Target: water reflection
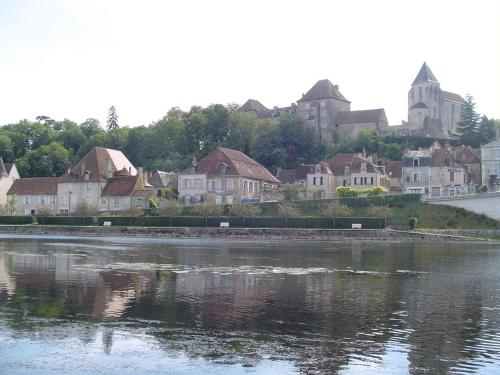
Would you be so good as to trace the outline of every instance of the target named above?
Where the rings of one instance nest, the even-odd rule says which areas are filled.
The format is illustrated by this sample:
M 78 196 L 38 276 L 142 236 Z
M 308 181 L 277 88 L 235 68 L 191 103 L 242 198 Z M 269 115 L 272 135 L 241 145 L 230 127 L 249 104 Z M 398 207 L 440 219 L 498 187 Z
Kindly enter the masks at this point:
M 13 239 L 0 241 L 0 329 L 0 370 L 5 362 L 13 372 L 22 373 L 23 351 L 45 357 L 46 373 L 92 373 L 92 368 L 112 374 L 118 363 L 129 363 L 119 371 L 162 372 L 162 367 L 149 368 L 149 361 L 177 368 L 176 372 L 190 374 L 226 371 L 232 374 L 251 368 L 257 373 L 304 373 L 308 374 L 355 373 L 441 373 L 500 372 L 500 296 L 500 249 L 498 245 L 469 245 L 343 244 L 271 242 L 265 243 L 173 241 L 169 242 L 122 240 L 100 241 L 96 240 Z M 78 368 L 73 365 L 82 359 L 82 351 L 86 362 Z M 51 351 L 42 345 L 51 342 Z

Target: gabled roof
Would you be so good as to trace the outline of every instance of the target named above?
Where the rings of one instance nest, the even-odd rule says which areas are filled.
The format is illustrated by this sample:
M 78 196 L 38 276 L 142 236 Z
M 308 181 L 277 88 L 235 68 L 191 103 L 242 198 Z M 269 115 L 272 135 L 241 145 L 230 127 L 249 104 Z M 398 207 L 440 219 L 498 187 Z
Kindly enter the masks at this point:
M 121 176 L 110 178 L 102 191 L 102 196 L 130 196 L 134 192 L 135 188 L 138 183 L 139 176 Z
M 459 147 L 455 147 L 451 149 L 451 152 L 454 157 L 455 161 L 459 163 L 466 164 L 475 164 L 480 163 L 481 159 L 481 153 L 480 149 L 475 149 L 469 146 L 461 146 Z
M 15 164 L 13 163 L 4 163 L 5 167 L 6 170 L 9 175 L 12 169 Z
M 438 81 L 426 63 L 424 62 L 412 85 L 414 85 L 420 83 L 429 81 L 438 83 Z
M 57 195 L 57 189 L 58 177 L 34 177 L 32 178 L 23 178 L 15 179 L 12 185 L 7 193 L 9 195 Z
M 272 111 L 266 107 L 261 103 L 257 100 L 252 99 L 248 99 L 238 110 L 238 111 L 245 112 L 250 112 L 255 113 L 258 118 L 264 118 L 269 117 L 272 115 Z
M 110 168 L 113 173 L 121 171 L 130 171 L 130 175 L 136 175 L 137 171 L 121 151 L 106 148 L 94 147 L 75 165 L 67 172 L 61 176 L 60 181 L 62 182 L 105 181 L 108 179 L 108 168 Z M 89 178 L 85 180 L 85 174 L 88 173 Z
M 335 120 L 335 124 L 344 124 L 363 123 L 378 122 L 383 114 L 385 114 L 385 110 L 381 108 L 379 109 L 366 110 L 348 111 L 341 111 L 337 113 Z
M 162 188 L 170 185 L 171 187 L 176 188 L 177 188 L 178 182 L 178 177 L 177 173 L 171 172 L 156 171 L 151 177 L 150 177 L 148 182 L 154 187 L 157 188 Z
M 236 150 L 222 147 L 218 147 L 199 161 L 197 163 L 196 173 L 206 173 L 208 177 L 221 176 L 221 168 L 224 164 L 226 168 L 225 175 L 229 175 L 247 177 L 262 180 L 276 184 L 281 182 L 277 178 L 272 175 L 267 169 L 257 162 L 241 152 Z M 183 173 L 191 173 L 192 167 L 188 167 Z
M 316 164 L 310 164 L 308 165 L 301 165 L 297 168 L 291 169 L 281 169 L 278 171 L 277 178 L 283 183 L 291 183 L 302 180 L 306 179 L 308 174 L 316 174 Z M 320 166 L 320 174 L 333 174 L 328 163 L 325 161 L 321 161 L 318 163 Z
M 298 102 L 311 101 L 321 99 L 326 99 L 330 98 L 337 99 L 350 103 L 339 91 L 338 85 L 333 85 L 328 79 L 324 79 L 317 82 L 302 98 L 298 100 Z
M 401 178 L 402 176 L 402 161 L 398 160 L 396 161 L 386 161 L 384 164 L 385 170 L 388 175 L 393 178 Z
M 443 90 L 442 92 L 444 101 L 445 100 L 448 101 L 456 102 L 462 104 L 466 104 L 466 102 L 460 95 L 455 93 L 449 92 Z
M 351 173 L 361 173 L 361 164 L 365 163 L 367 173 L 376 173 L 381 174 L 383 173 L 380 167 L 376 165 L 369 160 L 364 158 L 357 154 L 337 154 L 331 158 L 327 161 L 333 174 L 337 176 L 345 175 L 345 167 L 349 165 Z
M 437 149 L 439 150 L 434 150 L 432 157 L 432 166 L 435 167 L 456 167 L 458 166 L 452 154 L 446 150 L 442 149 Z

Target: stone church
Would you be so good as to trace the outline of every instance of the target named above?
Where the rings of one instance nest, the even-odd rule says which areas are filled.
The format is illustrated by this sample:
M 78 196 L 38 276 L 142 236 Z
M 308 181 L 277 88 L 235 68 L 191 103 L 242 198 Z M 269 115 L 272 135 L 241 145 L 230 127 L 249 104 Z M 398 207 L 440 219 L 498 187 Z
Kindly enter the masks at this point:
M 434 75 L 428 65 L 424 62 L 414 81 L 408 93 L 408 122 L 403 122 L 403 124 L 389 127 L 389 131 L 403 135 L 410 135 L 430 137 L 448 139 L 456 136 L 461 116 L 462 108 L 466 101 L 458 94 L 442 90 L 439 82 Z

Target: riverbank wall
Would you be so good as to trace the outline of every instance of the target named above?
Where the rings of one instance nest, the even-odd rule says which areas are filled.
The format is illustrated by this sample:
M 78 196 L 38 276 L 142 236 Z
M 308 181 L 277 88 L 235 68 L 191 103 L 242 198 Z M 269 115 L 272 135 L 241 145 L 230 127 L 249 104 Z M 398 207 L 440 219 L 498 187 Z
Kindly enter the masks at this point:
M 471 241 L 478 241 L 478 238 L 445 234 L 415 232 L 384 229 L 362 229 L 358 230 L 348 229 L 307 229 L 285 228 L 217 228 L 195 227 L 129 227 L 77 226 L 20 225 L 19 225 L 2 225 L 0 229 L 0 234 L 45 235 L 88 236 L 105 237 L 114 237 L 119 236 L 142 237 L 185 238 L 217 238 L 240 239 L 274 239 L 297 240 L 355 241 L 384 241 L 417 242 Z

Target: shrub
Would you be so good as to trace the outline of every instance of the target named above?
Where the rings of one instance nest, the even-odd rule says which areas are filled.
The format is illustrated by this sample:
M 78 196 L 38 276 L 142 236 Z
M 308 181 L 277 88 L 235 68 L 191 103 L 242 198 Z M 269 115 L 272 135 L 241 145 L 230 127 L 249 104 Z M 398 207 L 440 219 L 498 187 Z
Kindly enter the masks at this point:
M 169 186 L 165 187 L 164 187 L 157 190 L 157 197 L 162 199 L 171 200 L 176 200 L 178 197 L 178 191 Z
M 297 198 L 300 190 L 298 186 L 294 184 L 287 183 L 281 187 L 281 191 L 283 192 L 284 200 L 288 201 L 293 200 Z
M 15 225 L 32 224 L 33 222 L 33 217 L 31 216 L 1 216 L 0 219 L 0 224 Z
M 224 208 L 223 206 L 219 205 L 202 204 L 194 207 L 193 206 L 192 213 L 198 216 L 205 217 L 216 216 L 220 216 L 223 214 Z
M 488 192 L 488 186 L 486 185 L 481 185 L 478 190 L 479 192 L 484 193 Z
M 285 217 L 285 218 L 298 216 L 300 213 L 298 208 L 294 205 L 290 203 L 284 203 L 278 205 L 278 214 L 281 216 Z
M 74 211 L 74 212 L 71 213 L 76 216 L 92 216 L 97 215 L 98 209 L 84 200 L 78 202 Z
M 37 207 L 36 214 L 37 212 L 37 217 L 45 217 L 52 216 L 54 215 L 53 211 L 49 208 L 45 206 L 43 206 L 38 208 Z
M 159 204 L 158 200 L 156 196 L 152 196 L 154 197 L 149 198 L 148 203 L 150 208 L 155 208 L 155 209 L 159 208 Z
M 338 201 L 333 201 L 329 203 L 322 209 L 322 212 L 323 216 L 329 217 L 350 216 L 352 215 L 352 210 L 346 205 L 344 205 Z
M 349 186 L 339 186 L 336 188 L 337 196 L 340 197 L 358 197 L 360 194 L 360 192 L 356 190 Z
M 413 217 L 408 219 L 408 223 L 411 230 L 412 230 L 416 229 L 417 223 L 417 218 Z
M 124 216 L 133 217 L 144 216 L 145 214 L 144 209 L 143 209 L 140 207 L 132 207 L 128 209 L 121 212 L 122 215 Z
M 392 209 L 386 206 L 373 206 L 369 208 L 369 215 L 373 217 L 381 217 L 386 218 L 391 216 L 392 214 Z
M 369 196 L 376 196 L 385 191 L 380 187 L 375 187 L 373 188 L 369 188 L 362 190 L 363 195 L 364 194 L 366 194 Z
M 180 216 L 183 210 L 183 206 L 180 204 L 173 201 L 166 201 L 168 202 L 163 203 L 157 211 L 160 216 Z
M 256 217 L 261 215 L 262 213 L 262 209 L 258 206 L 255 204 L 248 203 L 250 204 L 236 204 L 229 206 L 228 210 L 230 216 L 251 217 Z

